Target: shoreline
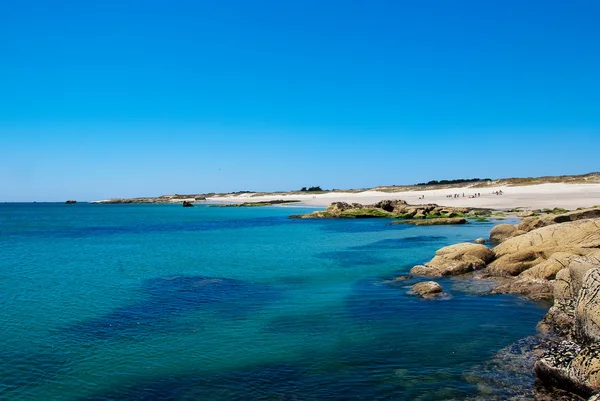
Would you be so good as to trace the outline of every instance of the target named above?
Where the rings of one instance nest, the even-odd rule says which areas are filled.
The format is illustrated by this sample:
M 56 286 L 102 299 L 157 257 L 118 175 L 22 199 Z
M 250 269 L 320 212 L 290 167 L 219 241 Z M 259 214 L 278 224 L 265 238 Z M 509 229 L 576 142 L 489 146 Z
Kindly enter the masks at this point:
M 364 205 L 376 203 L 383 200 L 404 200 L 411 204 L 434 203 L 441 206 L 480 208 L 487 208 L 497 210 L 518 209 L 527 210 L 560 207 L 567 209 L 574 209 L 582 207 L 592 207 L 600 204 L 600 183 L 581 184 L 550 183 L 545 184 L 522 186 L 492 186 L 484 188 L 463 187 L 395 192 L 386 192 L 370 190 L 359 192 L 333 192 L 313 194 L 283 193 L 264 195 L 252 193 L 248 194 L 235 194 L 220 196 L 208 196 L 204 202 L 230 202 L 234 203 L 268 201 L 279 199 L 293 198 L 300 201 L 299 205 L 326 207 L 333 202 L 360 203 Z M 467 197 L 477 192 L 480 196 L 473 198 Z M 495 195 L 496 191 L 502 191 L 502 195 Z M 453 194 L 459 194 L 459 198 L 452 198 Z

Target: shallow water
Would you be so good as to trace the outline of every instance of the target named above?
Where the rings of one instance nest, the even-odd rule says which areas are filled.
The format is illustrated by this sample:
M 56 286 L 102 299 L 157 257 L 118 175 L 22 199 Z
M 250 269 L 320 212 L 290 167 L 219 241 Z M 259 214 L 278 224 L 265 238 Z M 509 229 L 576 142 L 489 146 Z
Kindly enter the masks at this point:
M 476 287 L 459 279 L 439 280 L 449 296 L 439 300 L 420 300 L 406 293 L 418 279 L 395 283 L 390 279 L 431 258 L 438 247 L 487 235 L 493 223 L 422 227 L 391 225 L 385 220 L 292 220 L 286 216 L 311 210 L 288 207 L 242 208 L 181 207 L 173 205 L 1 204 L 0 209 L 0 294 L 3 310 L 0 322 L 0 395 L 10 399 L 176 399 L 271 399 L 286 400 L 359 399 L 434 400 L 465 399 L 479 394 L 476 370 L 499 350 L 532 333 L 545 308 L 512 296 L 481 296 Z M 503 391 L 486 386 L 486 392 Z

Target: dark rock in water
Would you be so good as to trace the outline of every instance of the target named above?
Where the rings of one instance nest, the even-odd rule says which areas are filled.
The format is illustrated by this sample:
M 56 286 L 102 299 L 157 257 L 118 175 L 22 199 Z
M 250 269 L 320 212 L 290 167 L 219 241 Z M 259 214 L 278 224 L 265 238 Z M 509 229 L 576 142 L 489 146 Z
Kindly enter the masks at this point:
M 222 314 L 224 318 L 242 317 L 282 297 L 280 292 L 270 286 L 226 278 L 194 276 L 171 276 L 150 279 L 145 282 L 143 288 L 145 298 L 134 304 L 122 307 L 104 316 L 74 325 L 65 329 L 67 333 L 75 336 L 77 340 L 84 339 L 110 339 L 116 337 L 128 338 L 149 335 L 161 330 L 166 331 L 172 330 L 174 319 L 188 312 L 208 309 Z
M 75 204 L 78 202 L 75 200 L 68 200 L 64 203 L 67 204 Z
M 192 202 L 188 201 L 183 201 L 182 206 L 185 207 L 192 207 L 195 205 Z

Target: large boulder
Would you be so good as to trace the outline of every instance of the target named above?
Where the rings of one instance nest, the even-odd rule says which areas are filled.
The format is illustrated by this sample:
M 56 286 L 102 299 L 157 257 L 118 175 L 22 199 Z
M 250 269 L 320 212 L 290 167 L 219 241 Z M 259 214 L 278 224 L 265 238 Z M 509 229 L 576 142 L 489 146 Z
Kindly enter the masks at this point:
M 501 242 L 509 238 L 513 237 L 517 235 L 518 229 L 514 225 L 508 224 L 499 224 L 492 228 L 490 235 L 490 242 Z
M 434 258 L 423 266 L 416 266 L 411 270 L 411 274 L 437 277 L 442 276 L 463 274 L 475 270 L 481 269 L 494 258 L 493 252 L 484 245 L 471 243 L 462 243 L 441 248 L 437 251 Z

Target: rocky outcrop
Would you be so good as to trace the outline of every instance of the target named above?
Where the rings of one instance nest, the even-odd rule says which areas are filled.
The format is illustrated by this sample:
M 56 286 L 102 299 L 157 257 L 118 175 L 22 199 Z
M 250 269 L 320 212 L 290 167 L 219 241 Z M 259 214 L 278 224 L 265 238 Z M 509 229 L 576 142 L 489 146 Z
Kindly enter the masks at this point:
M 410 274 L 419 275 L 434 277 L 463 274 L 471 271 L 480 269 L 493 260 L 494 256 L 493 252 L 485 245 L 470 243 L 462 243 L 445 247 L 437 251 L 434 258 L 429 262 L 424 265 L 416 266 L 411 269 Z
M 600 292 L 600 251 L 594 251 L 586 257 L 581 257 L 571 260 L 568 266 L 557 273 L 554 289 L 554 304 L 537 328 L 543 333 L 552 334 L 556 340 L 552 340 L 535 366 L 536 375 L 547 385 L 562 388 L 584 397 L 588 397 L 600 390 L 600 300 L 597 296 Z
M 600 247 L 600 219 L 589 219 L 560 224 L 556 224 L 540 228 L 519 236 L 508 239 L 493 249 L 497 259 L 488 266 L 487 271 L 491 276 L 516 276 L 531 268 L 544 262 L 557 252 L 561 252 L 578 255 L 585 255 Z
M 531 268 L 524 271 L 519 275 L 520 278 L 529 279 L 538 279 L 551 280 L 555 279 L 557 273 L 561 270 L 568 267 L 572 261 L 581 256 L 579 253 L 561 252 L 555 252 L 547 259 Z
M 449 220 L 449 219 L 462 218 L 469 213 L 473 215 L 489 215 L 492 211 L 484 209 L 473 209 L 462 207 L 451 207 L 441 206 L 434 204 L 410 205 L 402 200 L 384 200 L 371 205 L 362 205 L 357 203 L 335 202 L 331 203 L 325 211 L 317 211 L 303 215 L 294 215 L 289 217 L 294 218 L 375 218 L 379 217 L 386 218 L 411 219 L 419 220 L 424 219 L 446 219 L 448 220 L 440 220 L 439 224 L 464 224 L 458 220 Z
M 466 224 L 469 222 L 464 218 L 457 217 L 453 218 L 439 218 L 416 220 L 418 219 L 402 220 L 391 223 L 392 224 L 409 224 L 417 226 L 443 225 L 455 225 Z
M 506 283 L 499 285 L 491 291 L 494 294 L 518 294 L 534 301 L 538 301 L 552 299 L 554 291 L 554 287 L 552 283 L 547 280 L 539 279 L 519 279 L 517 280 L 512 280 Z
M 499 224 L 492 228 L 490 235 L 490 241 L 499 243 L 509 238 L 525 233 L 525 232 L 517 229 L 514 225 L 508 224 Z
M 595 207 L 593 208 L 589 208 L 577 210 L 565 213 L 556 214 L 551 212 L 543 215 L 524 218 L 518 226 L 518 229 L 528 232 L 538 228 L 544 227 L 555 224 L 569 222 L 586 219 L 596 218 L 600 218 L 600 208 Z
M 185 207 L 192 207 L 195 205 L 191 202 L 187 201 L 183 201 L 182 206 Z
M 430 298 L 434 296 L 438 295 L 442 293 L 442 288 L 437 282 L 431 281 L 426 282 L 421 282 L 416 284 L 412 286 L 412 292 L 417 295 L 423 298 Z
M 535 372 L 543 388 L 553 394 L 561 394 L 560 399 L 570 399 L 568 395 L 573 394 L 574 399 L 583 399 L 600 392 L 600 218 L 582 218 L 588 216 L 596 216 L 597 209 L 586 209 L 573 212 L 529 217 L 523 220 L 526 224 L 518 227 L 507 225 L 496 226 L 490 236 L 493 240 L 501 243 L 492 249 L 480 244 L 466 243 L 449 246 L 438 250 L 434 258 L 423 265 L 412 267 L 410 274 L 436 277 L 466 273 L 475 270 L 481 270 L 476 276 L 492 277 L 499 283 L 492 293 L 516 293 L 535 300 L 554 300 L 554 304 L 537 327 L 544 336 L 536 354 Z
M 68 200 L 64 203 L 67 204 L 75 204 L 78 202 L 75 200 Z

